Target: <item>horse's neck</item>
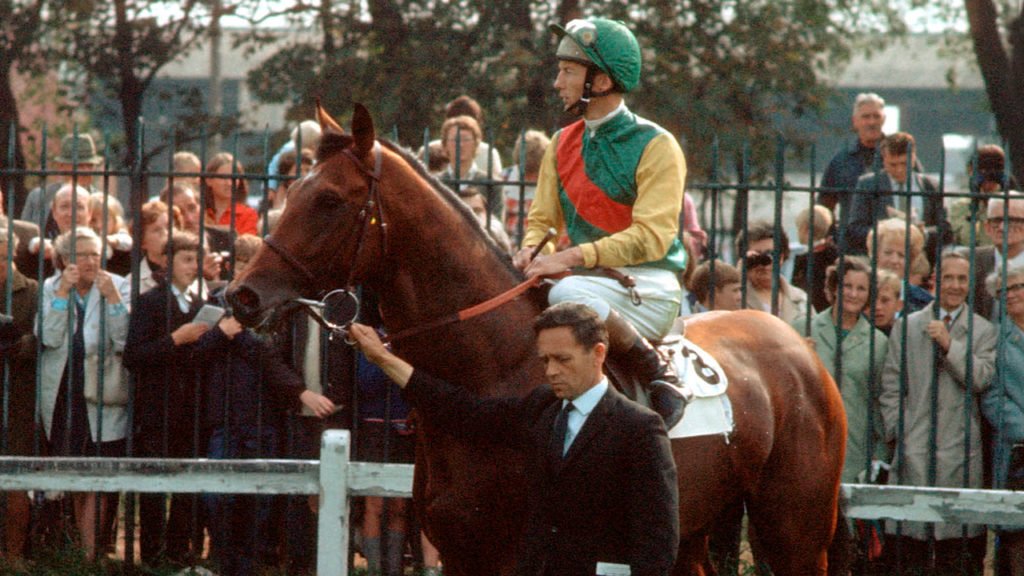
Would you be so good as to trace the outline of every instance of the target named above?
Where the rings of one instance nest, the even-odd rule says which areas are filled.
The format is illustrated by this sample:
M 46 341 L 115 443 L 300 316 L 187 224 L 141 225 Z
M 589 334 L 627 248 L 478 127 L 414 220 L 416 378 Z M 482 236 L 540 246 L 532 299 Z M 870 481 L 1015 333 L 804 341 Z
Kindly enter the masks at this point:
M 381 291 L 382 302 L 387 301 L 387 307 L 400 313 L 390 321 L 399 324 L 423 322 L 486 300 L 516 285 L 519 279 L 490 246 L 490 241 L 459 210 L 437 195 L 429 194 L 420 205 L 411 203 L 389 207 L 388 276 Z
M 387 283 L 378 287 L 385 324 L 391 333 L 431 322 L 492 298 L 515 286 L 519 279 L 486 243 L 461 214 L 444 205 L 437 207 L 439 214 L 427 218 L 418 213 L 419 233 L 404 235 L 396 234 L 389 250 L 394 265 Z M 508 376 L 511 388 L 524 386 L 525 382 L 510 383 L 517 378 L 513 373 L 521 370 L 532 371 L 535 355 L 530 323 L 538 311 L 529 298 L 520 298 L 471 320 L 450 324 L 399 345 L 403 354 L 411 361 L 440 376 L 449 378 L 488 374 L 491 378 Z M 395 221 L 391 226 L 391 233 L 399 232 L 402 225 Z

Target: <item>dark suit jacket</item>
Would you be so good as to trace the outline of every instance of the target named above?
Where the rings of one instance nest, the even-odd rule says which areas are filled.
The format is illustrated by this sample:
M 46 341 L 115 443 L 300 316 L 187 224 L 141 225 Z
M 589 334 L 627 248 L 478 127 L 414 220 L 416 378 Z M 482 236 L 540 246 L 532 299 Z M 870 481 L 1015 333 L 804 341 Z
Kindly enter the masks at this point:
M 609 388 L 583 425 L 565 457 L 560 463 L 550 455 L 554 421 L 562 404 L 547 385 L 522 398 L 484 399 L 416 370 L 404 394 L 428 419 L 455 434 L 481 441 L 519 446 L 527 453 L 530 475 L 530 499 L 521 547 L 518 552 L 516 574 L 522 576 L 581 576 L 594 574 L 597 561 L 630 564 L 633 576 L 661 576 L 671 573 L 679 540 L 677 475 L 667 434 L 660 417 Z
M 850 200 L 856 187 L 859 177 L 871 168 L 876 152 L 876 148 L 867 148 L 860 143 L 858 137 L 854 136 L 837 152 L 828 165 L 822 177 L 821 186 L 823 190 L 818 197 L 818 203 L 823 205 L 834 211 L 837 204 L 841 205 L 843 211 L 848 211 L 850 207 Z
M 13 324 L 19 336 L 16 344 L 5 353 L 10 370 L 9 418 L 6 455 L 34 456 L 34 442 L 32 432 L 36 407 L 36 376 L 37 342 L 33 332 L 33 326 L 37 316 L 37 305 L 38 285 L 36 281 L 26 277 L 18 270 L 14 270 L 11 277 L 12 305 L 9 312 L 13 319 Z M 4 281 L 0 286 L 0 294 L 6 294 L 7 285 Z M 4 307 L 0 307 L 0 312 L 6 311 Z
M 862 254 L 867 252 L 866 238 L 877 222 L 888 218 L 887 207 L 896 206 L 892 192 L 900 189 L 893 184 L 887 173 L 882 172 L 860 176 L 850 207 L 850 214 L 843 217 L 846 222 L 845 240 L 846 252 Z M 923 191 L 924 197 L 924 211 L 923 218 L 925 225 L 935 230 L 935 240 L 931 239 L 932 232 L 929 232 L 928 244 L 933 246 L 935 241 L 940 241 L 944 244 L 952 240 L 952 230 L 945 217 L 942 200 L 935 181 L 916 172 L 911 175 L 915 180 L 913 191 L 916 195 Z M 930 256 L 934 251 L 926 251 Z
M 986 281 L 988 276 L 995 270 L 995 246 L 984 246 L 975 248 L 974 257 L 975 291 L 974 310 L 977 314 L 989 320 L 998 321 L 996 317 L 998 300 L 993 299 L 987 290 Z
M 794 265 L 791 284 L 807 292 L 816 311 L 823 311 L 831 305 L 828 301 L 826 295 L 826 276 L 827 268 L 834 264 L 839 254 L 838 249 L 833 243 L 829 243 L 816 246 L 808 253 L 797 255 L 794 259 Z M 814 276 L 808 278 L 809 269 Z
M 134 412 L 134 427 L 139 448 L 138 455 L 153 456 L 162 455 L 165 431 L 169 457 L 191 457 L 193 433 L 196 416 L 196 377 L 193 345 L 175 346 L 170 333 L 192 319 L 203 303 L 195 298 L 188 313 L 182 313 L 172 294 L 168 300 L 170 290 L 167 283 L 161 283 L 156 287 L 141 295 L 133 305 L 123 359 L 124 366 L 136 377 Z

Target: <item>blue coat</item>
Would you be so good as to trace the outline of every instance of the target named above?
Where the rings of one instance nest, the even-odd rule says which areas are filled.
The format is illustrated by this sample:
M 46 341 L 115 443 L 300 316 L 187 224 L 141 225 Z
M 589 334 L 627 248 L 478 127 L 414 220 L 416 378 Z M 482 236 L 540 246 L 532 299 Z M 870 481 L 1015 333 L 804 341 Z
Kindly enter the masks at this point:
M 306 388 L 299 375 L 285 364 L 278 350 L 262 340 L 251 330 L 246 329 L 231 339 L 216 325 L 199 338 L 194 347 L 197 365 L 201 366 L 203 393 L 203 423 L 208 432 L 228 425 L 253 430 L 259 425 L 275 427 L 285 412 L 299 408 L 299 397 Z
M 820 197 L 825 205 L 837 203 L 841 206 L 844 214 L 849 212 L 851 199 L 858 180 L 873 163 L 876 149 L 868 149 L 862 146 L 856 135 L 832 158 L 823 175 L 821 187 L 827 190 L 820 193 Z
M 982 399 L 982 411 L 995 431 L 993 440 L 995 444 L 994 458 L 995 482 L 996 487 L 1002 487 L 1007 478 L 1010 450 L 1014 443 L 1024 442 L 1024 331 L 1007 317 L 1005 325 L 1000 328 L 1000 348 L 996 357 L 996 374 L 989 389 Z

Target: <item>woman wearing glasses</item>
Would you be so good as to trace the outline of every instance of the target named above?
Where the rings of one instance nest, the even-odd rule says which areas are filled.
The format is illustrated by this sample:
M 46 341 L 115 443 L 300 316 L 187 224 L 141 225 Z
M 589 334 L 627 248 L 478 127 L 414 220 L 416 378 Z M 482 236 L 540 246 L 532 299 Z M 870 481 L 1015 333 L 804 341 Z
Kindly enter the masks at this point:
M 59 271 L 44 282 L 42 325 L 37 331 L 42 343 L 40 412 L 47 437 L 50 456 L 124 456 L 127 427 L 127 378 L 122 375 L 121 356 L 127 335 L 128 321 L 129 285 L 122 277 L 101 269 L 101 240 L 88 226 L 78 226 L 56 238 L 54 245 Z M 77 493 L 73 497 L 76 522 L 87 560 L 95 559 L 98 544 L 95 526 L 107 526 L 116 506 L 116 495 Z M 97 381 L 101 365 L 104 373 L 102 382 Z
M 1000 328 L 1000 350 L 996 357 L 996 375 L 988 391 L 982 399 L 982 408 L 994 431 L 994 487 L 1017 490 L 1024 489 L 1024 265 L 1014 264 L 1008 267 L 1004 283 L 1000 270 L 991 274 L 986 283 L 989 291 L 997 303 L 1004 297 L 1006 313 Z M 999 543 L 997 559 L 999 567 L 997 574 L 1024 575 L 1024 526 L 1004 526 L 998 531 Z

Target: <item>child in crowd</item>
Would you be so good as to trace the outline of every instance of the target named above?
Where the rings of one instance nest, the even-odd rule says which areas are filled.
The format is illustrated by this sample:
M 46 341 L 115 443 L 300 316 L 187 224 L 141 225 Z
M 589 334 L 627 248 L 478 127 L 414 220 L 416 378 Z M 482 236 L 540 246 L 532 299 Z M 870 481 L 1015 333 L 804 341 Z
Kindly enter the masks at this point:
M 199 240 L 193 233 L 174 230 L 170 238 L 168 267 L 165 275 L 160 275 L 155 287 L 140 296 L 131 316 L 123 363 L 137 378 L 134 407 L 135 457 L 194 458 L 206 453 L 194 443 L 197 412 L 197 374 L 193 356 L 196 341 L 209 329 L 206 324 L 191 322 L 202 305 L 199 296 L 190 290 L 198 274 Z M 167 561 L 183 564 L 202 555 L 202 524 L 194 525 L 192 520 L 199 512 L 196 497 L 189 494 L 171 494 L 169 506 L 165 494 L 144 494 L 139 497 L 139 519 L 141 560 L 152 567 Z
M 196 342 L 196 359 L 202 371 L 203 397 L 203 426 L 208 439 L 207 456 L 216 460 L 276 457 L 280 438 L 279 433 L 285 413 L 303 404 L 317 417 L 323 418 L 335 412 L 335 404 L 324 396 L 307 389 L 299 375 L 284 362 L 278 350 L 244 327 L 233 316 L 224 316 Z M 227 576 L 255 574 L 258 567 L 272 563 L 274 542 L 267 537 L 272 507 L 272 497 L 243 495 L 207 496 L 207 506 L 210 519 L 211 555 L 219 567 L 218 573 Z
M 715 260 L 713 271 L 711 261 L 704 262 L 697 266 L 687 287 L 696 300 L 693 309 L 695 313 L 717 310 L 737 310 L 741 308 L 742 296 L 741 277 L 738 269 L 720 260 Z
M 415 435 L 409 423 L 410 408 L 401 397 L 399 388 L 376 366 L 359 353 L 357 360 L 356 377 L 359 388 L 359 426 L 356 445 L 356 456 L 359 461 L 412 464 L 415 460 Z M 408 499 L 366 496 L 362 527 L 362 551 L 367 560 L 370 574 L 397 576 L 403 574 L 402 563 L 408 530 L 407 512 Z
M 808 293 L 815 311 L 822 311 L 830 306 L 825 287 L 826 269 L 834 263 L 839 254 L 830 234 L 833 222 L 832 212 L 820 204 L 813 207 L 813 222 L 811 222 L 812 208 L 803 209 L 796 217 L 796 226 L 800 243 L 808 247 L 808 252 L 795 256 L 792 283 L 796 286 L 803 289 Z
M 898 314 L 903 309 L 903 302 L 901 298 L 901 282 L 900 277 L 888 270 L 878 269 L 875 289 L 873 322 L 875 327 L 887 336 L 890 334 L 894 322 Z M 871 315 L 871 302 L 865 310 L 865 314 Z

